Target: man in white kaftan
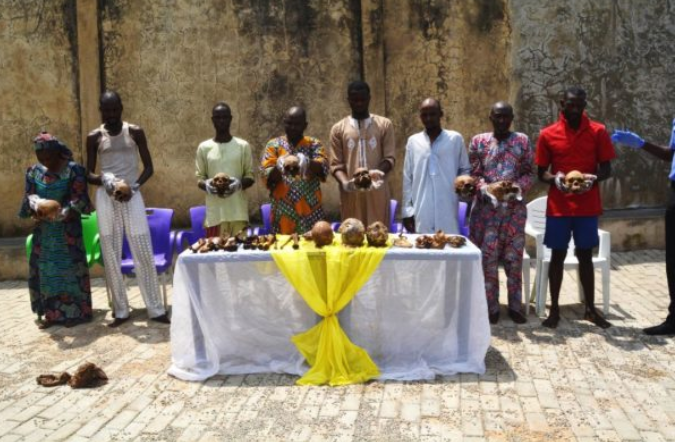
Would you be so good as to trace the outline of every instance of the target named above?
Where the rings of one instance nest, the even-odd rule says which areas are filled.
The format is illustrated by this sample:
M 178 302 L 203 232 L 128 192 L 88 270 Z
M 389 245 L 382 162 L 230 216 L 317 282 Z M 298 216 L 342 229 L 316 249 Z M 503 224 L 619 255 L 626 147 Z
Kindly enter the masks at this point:
M 440 120 L 443 114 L 439 101 L 429 97 L 420 104 L 420 118 L 426 130 L 409 137 L 406 147 L 403 171 L 402 219 L 405 229 L 411 233 L 434 233 L 440 229 L 446 233 L 459 234 L 459 227 L 457 217 L 458 199 L 454 189 L 454 181 L 457 176 L 470 174 L 471 168 L 463 137 L 457 132 L 441 128 Z

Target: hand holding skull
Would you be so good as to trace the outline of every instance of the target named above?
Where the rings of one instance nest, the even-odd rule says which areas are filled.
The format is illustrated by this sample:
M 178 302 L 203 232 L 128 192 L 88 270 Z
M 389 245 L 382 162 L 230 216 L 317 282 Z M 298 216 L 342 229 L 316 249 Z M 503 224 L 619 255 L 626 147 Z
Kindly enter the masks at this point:
M 578 194 L 585 193 L 590 189 L 597 178 L 595 175 L 589 174 L 584 174 L 578 171 L 574 170 L 565 175 L 564 181 L 566 186 L 571 193 Z
M 477 188 L 474 178 L 468 175 L 462 175 L 457 177 L 454 182 L 455 191 L 459 197 L 460 200 L 467 202 L 471 200 L 474 196 Z

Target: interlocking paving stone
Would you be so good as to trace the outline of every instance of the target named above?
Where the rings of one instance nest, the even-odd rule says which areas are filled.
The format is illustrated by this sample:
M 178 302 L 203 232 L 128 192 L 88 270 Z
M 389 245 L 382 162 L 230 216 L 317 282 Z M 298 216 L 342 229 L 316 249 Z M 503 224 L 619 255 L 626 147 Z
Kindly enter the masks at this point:
M 104 326 L 110 319 L 103 280 L 93 280 L 94 322 L 72 328 L 55 327 L 42 331 L 37 329 L 30 308 L 25 281 L 0 281 L 0 293 L 7 313 L 0 325 L 0 441 L 60 440 L 219 441 L 524 441 L 548 440 L 605 441 L 622 440 L 675 441 L 675 345 L 673 338 L 645 336 L 640 329 L 660 322 L 665 316 L 668 303 L 663 251 L 644 251 L 612 254 L 610 320 L 615 327 L 604 331 L 580 319 L 584 309 L 578 299 L 575 273 L 565 273 L 561 301 L 563 319 L 558 330 L 544 329 L 532 309 L 526 325 L 515 326 L 503 311 L 501 322 L 492 327 L 492 344 L 486 358 L 486 375 L 462 374 L 415 382 L 379 382 L 336 388 L 294 386 L 295 376 L 276 374 L 218 376 L 201 383 L 184 382 L 165 375 L 170 362 L 169 326 L 149 323 L 137 285 L 129 288 L 133 319 L 115 331 Z M 64 386 L 47 389 L 36 385 L 36 375 L 74 369 L 85 360 L 101 366 L 111 379 L 105 387 L 76 391 Z M 600 275 L 596 273 L 596 300 L 602 301 Z M 500 274 L 502 303 L 506 303 L 504 273 Z

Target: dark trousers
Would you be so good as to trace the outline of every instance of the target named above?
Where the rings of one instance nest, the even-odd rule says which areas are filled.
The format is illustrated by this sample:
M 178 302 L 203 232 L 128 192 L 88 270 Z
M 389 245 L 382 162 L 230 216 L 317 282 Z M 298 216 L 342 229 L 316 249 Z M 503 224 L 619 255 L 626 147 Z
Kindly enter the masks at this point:
M 667 321 L 672 323 L 675 322 L 675 181 L 670 182 L 671 187 L 665 217 L 666 256 L 666 272 L 670 299 L 669 310 Z

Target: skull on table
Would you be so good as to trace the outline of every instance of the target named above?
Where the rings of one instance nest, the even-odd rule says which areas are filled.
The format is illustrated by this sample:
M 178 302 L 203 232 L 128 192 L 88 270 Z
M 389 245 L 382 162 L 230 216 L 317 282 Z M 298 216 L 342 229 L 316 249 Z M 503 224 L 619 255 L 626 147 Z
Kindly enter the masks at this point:
M 385 246 L 388 239 L 388 229 L 385 224 L 379 221 L 377 221 L 368 226 L 366 232 L 366 236 L 369 246 L 376 247 L 381 247 Z
M 363 243 L 365 232 L 365 228 L 362 222 L 355 218 L 348 218 L 340 225 L 339 232 L 341 236 L 343 244 L 350 247 L 360 247 Z

